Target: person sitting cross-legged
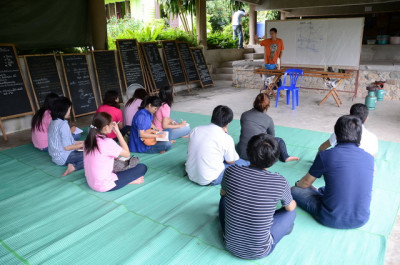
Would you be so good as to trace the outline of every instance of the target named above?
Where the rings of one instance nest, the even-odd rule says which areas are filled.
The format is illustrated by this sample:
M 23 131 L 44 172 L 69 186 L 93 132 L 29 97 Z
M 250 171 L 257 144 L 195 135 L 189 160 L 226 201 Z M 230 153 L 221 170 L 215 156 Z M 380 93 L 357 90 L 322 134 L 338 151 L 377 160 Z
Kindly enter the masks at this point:
M 234 141 L 228 133 L 227 127 L 233 119 L 233 112 L 228 106 L 218 105 L 213 111 L 211 120 L 211 124 L 196 127 L 190 132 L 189 136 L 188 153 L 187 160 L 185 165 L 187 174 L 190 180 L 200 185 L 217 185 L 221 183 L 225 168 L 233 164 L 244 165 L 250 165 L 247 161 L 240 159 L 235 149 Z
M 221 197 L 219 209 L 219 215 L 224 238 L 224 242 L 227 250 L 236 256 L 245 259 L 256 259 L 264 257 L 270 254 L 281 239 L 292 231 L 296 214 L 296 204 L 291 195 L 289 183 L 283 176 L 278 173 L 273 173 L 267 170 L 278 160 L 279 154 L 279 145 L 274 137 L 265 133 L 261 133 L 252 137 L 248 143 L 247 152 L 250 162 L 250 166 L 246 167 L 241 167 L 234 165 L 226 169 L 221 185 Z M 280 200 L 283 207 L 276 211 L 276 206 Z
M 339 118 L 336 123 L 334 129 L 337 140 L 337 145 L 333 148 L 318 153 L 316 158 L 308 173 L 292 187 L 292 195 L 300 207 L 311 214 L 318 222 L 325 226 L 342 229 L 349 229 L 361 227 L 369 220 L 374 168 L 374 157 L 362 149 L 358 147 L 361 139 L 362 126 L 362 122 L 358 117 L 350 115 L 346 115 Z M 324 175 L 325 186 L 318 189 L 312 186 L 313 182 Z

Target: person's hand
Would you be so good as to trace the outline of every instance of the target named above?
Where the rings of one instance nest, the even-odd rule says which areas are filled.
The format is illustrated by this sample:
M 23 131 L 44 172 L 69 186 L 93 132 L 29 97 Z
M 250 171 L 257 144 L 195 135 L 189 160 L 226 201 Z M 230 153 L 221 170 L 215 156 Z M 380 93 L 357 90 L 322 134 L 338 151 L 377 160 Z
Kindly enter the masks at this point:
M 84 142 L 82 141 L 78 141 L 75 143 L 77 147 L 77 149 L 83 149 L 84 146 Z
M 119 132 L 119 127 L 117 122 L 112 122 L 111 127 L 113 132 L 115 133 Z
M 224 132 L 228 134 L 229 133 L 227 127 L 225 127 L 221 128 L 225 131 Z
M 180 126 L 181 128 L 187 125 L 187 122 L 186 121 L 182 121 L 180 124 Z
M 166 133 L 162 132 L 156 134 L 156 138 L 165 138 L 166 137 Z

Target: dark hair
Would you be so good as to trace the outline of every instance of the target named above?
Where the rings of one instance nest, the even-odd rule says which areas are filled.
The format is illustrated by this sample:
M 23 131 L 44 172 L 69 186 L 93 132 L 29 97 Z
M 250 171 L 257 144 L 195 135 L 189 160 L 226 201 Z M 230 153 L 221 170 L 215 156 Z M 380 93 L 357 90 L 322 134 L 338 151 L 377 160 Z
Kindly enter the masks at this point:
M 143 88 L 140 88 L 136 89 L 133 95 L 127 102 L 125 106 L 128 106 L 132 104 L 134 100 L 139 99 L 143 100 L 148 94 L 147 93 L 145 89 Z
M 150 104 L 155 107 L 160 107 L 162 103 L 161 99 L 159 97 L 155 96 L 146 96 L 143 100 L 140 107 L 139 106 L 139 110 L 142 109 L 143 109 L 148 105 Z
M 51 92 L 52 93 L 47 94 L 44 101 L 43 106 L 36 112 L 32 118 L 31 125 L 31 130 L 34 131 L 43 131 L 42 124 L 42 122 L 43 116 L 46 110 L 51 110 L 52 106 L 53 106 L 54 102 L 58 97 L 59 96 L 55 93 Z
M 113 90 L 107 90 L 103 98 L 103 103 L 104 105 L 108 105 L 119 109 L 120 107 L 118 103 L 117 104 L 116 99 L 120 98 L 119 97 L 119 95 L 117 91 Z
M 88 154 L 96 150 L 96 149 L 99 150 L 96 137 L 99 135 L 102 137 L 106 137 L 106 135 L 102 134 L 101 131 L 105 126 L 110 124 L 112 122 L 112 118 L 110 114 L 103 112 L 99 112 L 94 115 L 94 116 L 87 136 L 84 142 L 85 149 L 84 149 L 86 154 Z
M 51 114 L 52 120 L 56 120 L 58 119 L 65 120 L 65 116 L 68 110 L 71 106 L 72 105 L 71 100 L 65 97 L 60 97 L 54 101 L 53 106 L 51 109 Z
M 368 108 L 365 104 L 359 103 L 353 104 L 350 110 L 350 115 L 353 115 L 358 117 L 359 119 L 360 117 L 361 122 L 364 124 L 369 114 L 369 112 Z
M 360 144 L 362 131 L 362 123 L 360 119 L 356 116 L 350 115 L 344 115 L 339 118 L 336 123 L 334 129 L 338 143 L 354 143 L 358 145 Z
M 277 33 L 277 29 L 275 28 L 271 28 L 270 31 L 272 31 L 276 33 Z
M 241 11 L 245 12 L 245 10 L 243 9 L 239 9 L 239 11 Z
M 278 160 L 280 152 L 279 145 L 273 136 L 264 133 L 253 136 L 249 141 L 246 150 L 251 165 L 261 169 L 270 167 Z
M 173 103 L 173 88 L 168 85 L 163 87 L 162 87 L 159 92 L 159 96 L 162 102 L 167 104 L 171 107 Z
M 255 100 L 254 101 L 253 105 L 254 109 L 259 110 L 257 111 L 263 112 L 269 108 L 270 106 L 270 100 L 267 94 L 263 93 L 261 93 L 257 95 Z
M 214 124 L 220 127 L 224 127 L 230 123 L 233 119 L 233 114 L 232 110 L 228 107 L 223 105 L 218 105 L 213 111 L 211 121 Z

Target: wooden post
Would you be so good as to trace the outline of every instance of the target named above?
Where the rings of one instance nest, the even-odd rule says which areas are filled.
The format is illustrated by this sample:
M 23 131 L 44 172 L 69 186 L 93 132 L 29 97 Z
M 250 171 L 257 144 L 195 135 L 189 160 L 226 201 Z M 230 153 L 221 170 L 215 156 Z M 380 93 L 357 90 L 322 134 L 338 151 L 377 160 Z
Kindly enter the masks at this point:
M 104 5 L 104 1 L 96 0 L 89 0 L 89 17 L 92 29 L 92 34 L 93 44 L 94 50 L 107 50 L 108 43 L 107 38 L 107 30 L 106 13 Z M 115 5 L 109 4 L 109 10 L 115 10 Z M 110 18 L 112 16 L 110 13 Z
M 207 47 L 207 35 L 206 16 L 206 0 L 196 0 L 196 12 L 197 24 L 198 44 Z
M 254 45 L 255 43 L 255 36 L 257 33 L 257 13 L 255 10 L 255 5 L 251 4 L 250 3 L 249 18 L 249 43 L 250 45 Z

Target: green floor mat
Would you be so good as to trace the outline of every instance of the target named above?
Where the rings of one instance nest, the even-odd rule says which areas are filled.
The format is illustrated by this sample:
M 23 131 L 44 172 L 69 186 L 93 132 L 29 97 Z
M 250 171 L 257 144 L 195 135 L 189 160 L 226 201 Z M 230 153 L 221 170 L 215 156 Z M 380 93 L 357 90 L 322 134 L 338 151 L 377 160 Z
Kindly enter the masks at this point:
M 371 219 L 366 225 L 358 229 L 348 230 L 331 229 L 318 224 L 309 214 L 299 209 L 292 234 L 282 239 L 272 254 L 264 259 L 249 261 L 236 258 L 224 250 L 218 218 L 219 187 L 201 187 L 189 181 L 185 175 L 184 164 L 186 159 L 188 139 L 179 139 L 166 154 L 137 154 L 149 169 L 145 177 L 145 183 L 140 185 L 129 185 L 119 190 L 106 193 L 98 193 L 88 188 L 83 171 L 75 172 L 64 178 L 60 177 L 66 168 L 54 165 L 47 154 L 37 150 L 30 144 L 0 152 L 0 264 L 289 264 L 384 264 L 387 239 L 392 229 L 400 203 L 400 166 L 396 160 L 400 144 L 380 141 L 379 152 L 375 158 L 376 168 L 371 207 Z M 279 172 L 292 184 L 307 172 L 315 157 L 318 146 L 330 136 L 326 133 L 276 126 L 276 134 L 285 140 L 290 154 L 301 157 L 300 161 L 285 163 L 278 162 L 269 170 Z M 185 119 L 192 127 L 210 123 L 210 116 L 178 112 L 173 112 L 172 117 Z M 240 134 L 240 122 L 234 119 L 228 128 L 231 135 L 237 142 Z M 323 186 L 323 180 L 316 180 L 316 186 Z

